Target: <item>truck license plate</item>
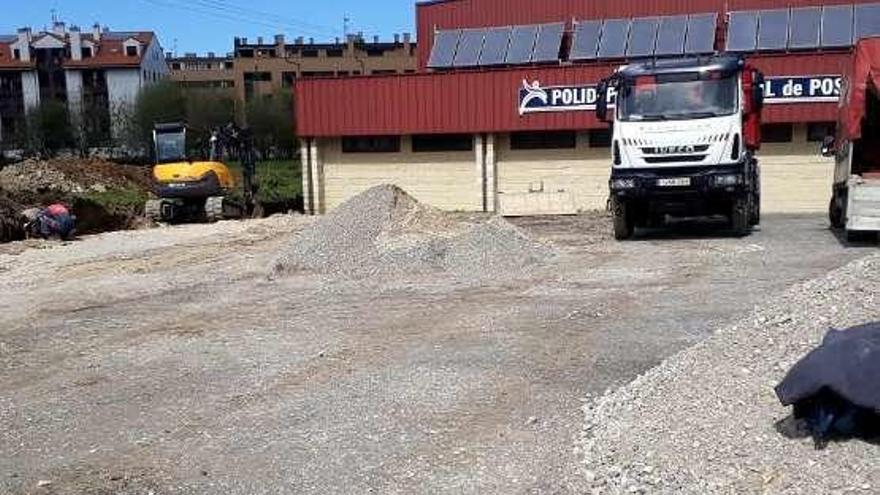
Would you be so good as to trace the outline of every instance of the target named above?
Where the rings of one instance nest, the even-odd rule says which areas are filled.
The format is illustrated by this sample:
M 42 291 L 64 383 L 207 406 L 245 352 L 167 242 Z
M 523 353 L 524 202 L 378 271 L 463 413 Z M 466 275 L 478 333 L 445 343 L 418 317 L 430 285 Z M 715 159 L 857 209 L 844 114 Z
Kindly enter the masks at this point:
M 657 185 L 660 187 L 683 187 L 691 185 L 691 178 L 662 178 L 657 180 Z

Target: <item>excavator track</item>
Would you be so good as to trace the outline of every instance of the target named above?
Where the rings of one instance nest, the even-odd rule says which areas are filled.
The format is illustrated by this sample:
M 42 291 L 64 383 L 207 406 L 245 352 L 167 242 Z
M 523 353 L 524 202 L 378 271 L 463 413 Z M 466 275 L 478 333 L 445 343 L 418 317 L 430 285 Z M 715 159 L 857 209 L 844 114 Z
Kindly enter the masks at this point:
M 145 205 L 145 217 L 150 220 L 157 222 L 163 221 L 161 209 L 162 207 L 162 200 L 148 200 Z
M 226 218 L 224 210 L 224 197 L 208 197 L 205 202 L 205 210 L 206 220 L 211 223 L 223 220 Z

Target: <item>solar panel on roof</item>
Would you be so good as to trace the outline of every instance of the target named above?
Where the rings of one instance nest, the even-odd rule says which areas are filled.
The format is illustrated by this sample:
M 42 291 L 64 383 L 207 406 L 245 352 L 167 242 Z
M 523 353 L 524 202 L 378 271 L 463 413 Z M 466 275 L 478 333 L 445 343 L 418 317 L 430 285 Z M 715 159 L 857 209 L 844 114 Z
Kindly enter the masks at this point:
M 472 67 L 477 65 L 482 50 L 485 37 L 485 29 L 468 29 L 462 30 L 453 63 L 453 67 Z
M 819 46 L 820 40 L 821 12 L 821 7 L 793 8 L 791 12 L 789 39 L 789 48 L 795 49 L 810 48 L 815 48 Z
M 856 39 L 867 37 L 880 35 L 880 4 L 864 4 L 855 6 L 855 31 Z
M 565 27 L 564 23 L 554 23 L 550 24 L 545 24 L 540 27 L 531 62 L 547 62 L 558 61 Z
M 602 25 L 602 21 L 584 21 L 576 24 L 574 31 L 574 37 L 569 59 L 573 60 L 584 60 L 595 59 L 597 55 Z
M 501 28 L 492 28 L 487 31 L 482 51 L 478 65 L 487 66 L 504 64 L 507 53 L 511 29 L 510 27 L 503 27 Z
M 758 16 L 758 12 L 753 11 L 730 12 L 730 20 L 728 28 L 727 47 L 727 51 L 755 51 L 757 44 Z
M 530 25 L 532 26 L 514 26 L 512 29 L 508 51 L 505 61 L 509 64 L 522 64 L 530 62 L 534 49 L 538 31 L 538 26 Z
M 658 29 L 655 54 L 659 56 L 666 55 L 679 55 L 683 53 L 688 20 L 686 16 L 669 17 L 661 18 Z
M 627 42 L 631 21 L 627 19 L 617 19 L 613 20 L 606 20 L 604 23 L 601 38 L 599 45 L 598 58 L 620 58 L 625 56 Z
M 787 47 L 788 43 L 789 20 L 790 12 L 788 9 L 776 9 L 774 10 L 765 10 L 760 12 L 758 18 L 758 31 L 757 48 L 760 50 L 783 50 Z
M 685 54 L 694 54 L 713 53 L 715 50 L 715 42 L 717 22 L 717 13 L 709 13 L 707 14 L 698 14 L 689 16 L 688 21 L 687 33 L 685 43 Z
M 852 45 L 853 39 L 853 9 L 852 5 L 841 5 L 832 7 L 824 7 L 822 10 L 822 47 L 829 48 Z
M 457 47 L 461 33 L 459 30 L 452 30 L 448 31 L 436 31 L 434 42 L 428 64 L 428 68 L 447 68 L 452 67 Z
M 627 56 L 634 57 L 638 57 L 653 56 L 656 42 L 659 21 L 655 18 L 637 18 L 632 21 L 627 48 Z

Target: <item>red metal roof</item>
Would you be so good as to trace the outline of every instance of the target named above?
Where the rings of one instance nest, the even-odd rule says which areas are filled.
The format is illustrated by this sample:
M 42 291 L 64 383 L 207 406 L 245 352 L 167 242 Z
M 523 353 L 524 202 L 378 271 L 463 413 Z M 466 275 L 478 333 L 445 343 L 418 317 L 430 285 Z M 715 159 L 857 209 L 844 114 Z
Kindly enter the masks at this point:
M 439 29 L 516 25 L 553 22 L 569 22 L 573 19 L 599 19 L 713 12 L 723 14 L 729 11 L 859 3 L 873 3 L 878 0 L 646 0 L 597 0 L 589 1 L 567 0 L 446 0 L 417 4 L 418 59 L 420 68 L 426 67 L 433 43 L 434 30 Z
M 518 92 L 523 80 L 539 80 L 543 86 L 587 84 L 595 83 L 612 73 L 614 65 L 575 65 L 564 67 L 523 67 L 488 71 L 396 76 L 300 80 L 295 84 L 298 134 L 305 137 L 322 137 L 352 135 L 391 135 L 402 134 L 507 132 L 525 130 L 587 129 L 605 127 L 590 111 L 582 111 L 518 115 Z M 849 59 L 848 53 L 753 57 L 749 61 L 769 76 L 838 75 L 842 62 Z M 832 103 L 767 104 L 764 116 L 764 122 L 812 122 L 836 120 L 836 105 Z

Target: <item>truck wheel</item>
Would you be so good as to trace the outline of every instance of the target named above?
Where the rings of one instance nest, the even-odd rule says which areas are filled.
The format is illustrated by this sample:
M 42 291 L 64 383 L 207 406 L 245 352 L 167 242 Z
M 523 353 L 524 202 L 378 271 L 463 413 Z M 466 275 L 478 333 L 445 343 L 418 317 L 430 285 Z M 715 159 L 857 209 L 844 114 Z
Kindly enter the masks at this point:
M 835 192 L 830 202 L 829 209 L 829 219 L 832 229 L 842 229 L 845 227 L 844 218 L 844 214 L 837 195 Z
M 630 239 L 633 235 L 635 230 L 633 216 L 630 207 L 624 202 L 616 198 L 612 200 L 612 211 L 614 218 L 614 236 L 616 240 L 625 240 Z
M 750 225 L 755 226 L 760 225 L 761 219 L 761 193 L 760 178 L 756 172 L 756 176 L 754 179 L 754 189 L 751 194 L 751 203 L 752 201 L 750 212 Z
M 734 201 L 731 209 L 730 220 L 731 227 L 735 234 L 739 236 L 744 236 L 749 234 L 751 230 L 751 221 L 752 213 L 749 200 L 745 198 L 739 198 Z

